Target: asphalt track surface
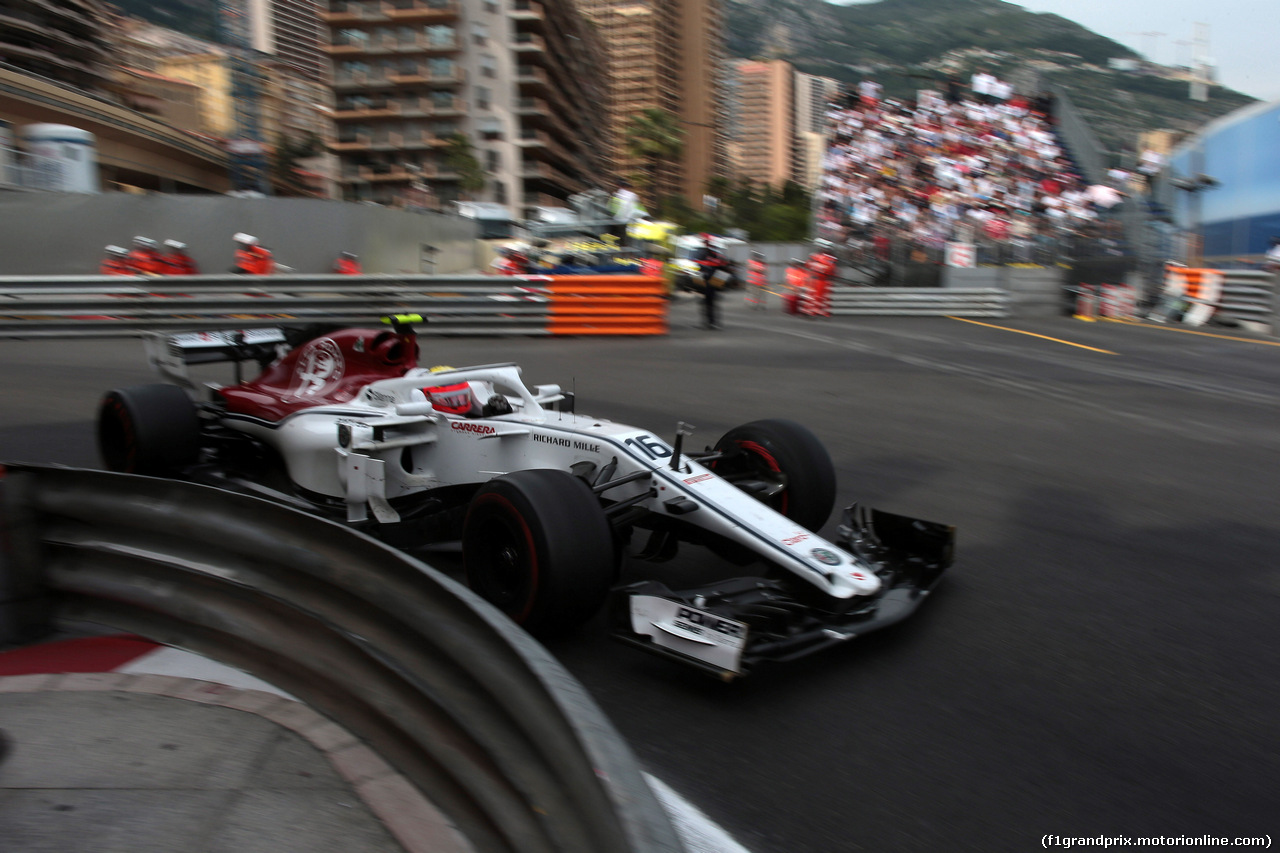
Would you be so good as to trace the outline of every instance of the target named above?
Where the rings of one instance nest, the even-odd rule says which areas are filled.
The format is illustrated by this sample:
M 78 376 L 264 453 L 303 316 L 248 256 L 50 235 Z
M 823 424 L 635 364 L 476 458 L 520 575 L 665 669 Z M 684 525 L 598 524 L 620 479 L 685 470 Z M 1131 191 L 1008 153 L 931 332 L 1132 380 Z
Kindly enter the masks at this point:
M 817 321 L 731 308 L 725 332 L 699 330 L 693 303 L 675 304 L 671 335 L 650 339 L 438 339 L 423 334 L 424 366 L 519 361 L 529 384 L 558 382 L 577 391 L 579 411 L 649 428 L 670 441 L 679 419 L 697 426 L 691 445 L 701 448 L 738 423 L 764 417 L 789 417 L 807 424 L 825 442 L 837 466 L 840 505 L 854 501 L 958 526 L 958 561 L 937 593 L 910 621 L 834 650 L 729 684 L 606 640 L 602 620 L 549 647 L 601 703 L 646 767 L 756 853 L 842 853 L 846 851 L 1029 850 L 1046 837 L 1277 837 L 1275 796 L 1280 784 L 1280 348 L 1275 340 L 1212 329 L 1201 335 L 1170 328 L 1052 319 L 969 322 L 940 318 L 866 318 Z M 135 340 L 0 341 L 0 459 L 96 466 L 91 420 L 97 398 L 110 387 L 153 381 Z M 668 564 L 631 566 L 627 574 L 701 580 L 727 572 L 723 565 L 691 550 Z M 822 532 L 834 537 L 836 513 Z

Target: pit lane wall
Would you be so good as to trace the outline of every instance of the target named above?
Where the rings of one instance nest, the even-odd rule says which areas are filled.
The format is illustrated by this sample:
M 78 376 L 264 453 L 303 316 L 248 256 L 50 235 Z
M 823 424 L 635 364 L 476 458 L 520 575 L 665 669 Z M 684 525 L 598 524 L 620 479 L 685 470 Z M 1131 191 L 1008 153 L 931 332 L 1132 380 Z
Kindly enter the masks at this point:
M 110 193 L 96 195 L 0 191 L 0 274 L 85 276 L 97 273 L 107 245 L 129 246 L 134 236 L 183 241 L 203 274 L 229 273 L 234 259 L 234 233 L 250 233 L 273 252 L 276 262 L 306 275 L 328 273 L 340 251 L 356 252 L 366 272 L 459 274 L 476 271 L 478 227 L 475 220 L 429 212 L 407 212 L 377 206 L 311 199 L 275 198 L 235 198 L 226 196 Z
M 350 528 L 273 503 L 191 483 L 54 466 L 0 464 L 0 643 L 27 642 L 52 629 L 90 623 L 138 635 L 237 667 L 285 690 L 348 731 L 390 764 L 444 814 L 475 851 L 527 853 L 682 853 L 683 845 L 625 743 L 580 684 L 544 648 L 481 598 L 434 569 Z

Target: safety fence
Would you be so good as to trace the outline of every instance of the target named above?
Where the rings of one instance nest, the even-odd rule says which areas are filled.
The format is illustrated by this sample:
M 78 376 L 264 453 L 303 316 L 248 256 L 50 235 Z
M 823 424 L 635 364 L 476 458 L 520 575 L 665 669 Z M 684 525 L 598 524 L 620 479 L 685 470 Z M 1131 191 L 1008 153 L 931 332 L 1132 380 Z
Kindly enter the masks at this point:
M 941 288 L 857 287 L 837 286 L 831 292 L 831 313 L 835 316 L 883 315 L 896 316 L 936 316 L 1005 317 L 1010 315 L 1010 295 L 1006 290 L 994 288 Z
M 0 337 L 133 335 L 141 331 L 197 329 L 229 324 L 244 327 L 293 322 L 363 323 L 391 313 L 416 312 L 428 319 L 432 335 L 653 335 L 666 333 L 668 302 L 661 278 L 638 276 L 305 276 L 284 275 L 267 277 L 225 276 L 0 278 Z
M 447 576 L 348 527 L 266 501 L 189 483 L 51 466 L 0 466 L 0 642 L 17 642 L 49 628 L 90 623 L 126 631 L 229 664 L 270 682 L 329 717 L 379 754 L 447 816 L 475 850 L 541 853 L 677 853 L 684 848 L 627 747 L 582 686 L 538 644 L 496 610 Z

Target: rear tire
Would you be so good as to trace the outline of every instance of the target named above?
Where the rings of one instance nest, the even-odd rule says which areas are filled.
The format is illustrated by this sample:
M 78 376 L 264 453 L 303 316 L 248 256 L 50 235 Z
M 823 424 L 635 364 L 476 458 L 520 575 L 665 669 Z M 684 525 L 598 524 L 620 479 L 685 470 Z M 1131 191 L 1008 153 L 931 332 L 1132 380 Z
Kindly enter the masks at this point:
M 603 604 L 616 574 L 615 548 L 610 527 L 597 498 L 582 480 L 561 470 L 533 469 L 502 475 L 483 485 L 472 499 L 463 526 L 463 556 L 468 585 L 528 631 L 544 637 L 566 634 L 589 620 Z
M 834 467 L 828 452 L 817 437 L 802 424 L 782 419 L 768 419 L 748 423 L 730 430 L 716 443 L 714 451 L 730 454 L 709 464 L 711 470 L 753 495 L 767 505 L 811 531 L 817 531 L 825 524 L 834 506 L 836 487 Z
M 176 385 L 153 384 L 113 390 L 105 394 L 98 411 L 97 436 L 100 454 L 106 468 L 111 471 L 152 476 L 172 476 L 198 461 L 200 446 L 200 421 L 195 404 L 184 390 Z

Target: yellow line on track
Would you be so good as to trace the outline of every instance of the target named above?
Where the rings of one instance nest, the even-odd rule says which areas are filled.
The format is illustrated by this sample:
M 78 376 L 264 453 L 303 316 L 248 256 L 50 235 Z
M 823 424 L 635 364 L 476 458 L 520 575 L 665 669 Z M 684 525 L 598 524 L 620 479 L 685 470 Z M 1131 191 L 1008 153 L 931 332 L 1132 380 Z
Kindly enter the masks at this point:
M 1118 318 L 1099 318 L 1105 321 L 1137 326 L 1147 328 L 1195 335 L 1234 341 L 1245 342 L 1271 346 L 1280 346 L 1280 342 L 1203 332 L 1155 323 L 1149 323 Z
M 1106 354 L 1117 355 L 1115 352 L 1064 340 L 1044 335 L 997 325 L 981 322 L 966 318 L 949 315 L 944 315 L 950 319 L 995 329 L 1013 332 L 1095 352 Z

